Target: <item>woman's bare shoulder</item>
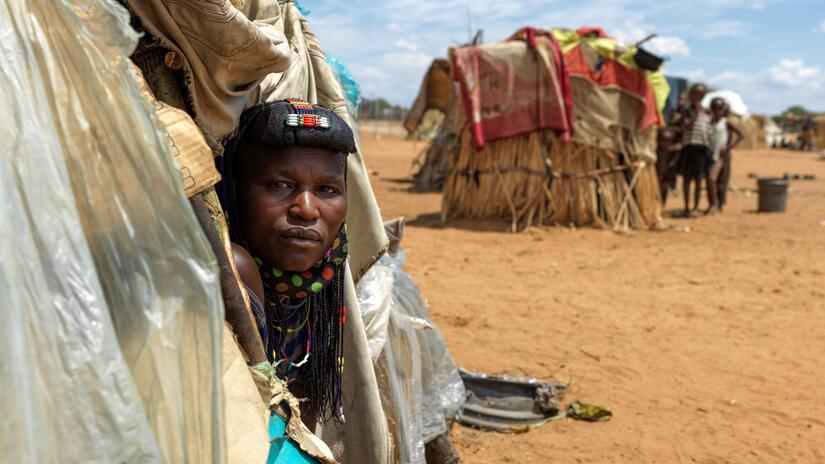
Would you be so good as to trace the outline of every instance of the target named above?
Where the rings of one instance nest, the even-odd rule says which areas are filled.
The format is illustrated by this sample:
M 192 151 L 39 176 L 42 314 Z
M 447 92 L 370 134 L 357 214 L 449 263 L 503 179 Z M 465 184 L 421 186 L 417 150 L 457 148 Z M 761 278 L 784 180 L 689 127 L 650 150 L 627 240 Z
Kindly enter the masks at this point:
M 264 293 L 262 280 L 258 268 L 257 264 L 249 252 L 243 247 L 232 242 L 232 247 L 233 257 L 242 281 L 247 287 L 253 291 L 260 301 L 264 302 Z

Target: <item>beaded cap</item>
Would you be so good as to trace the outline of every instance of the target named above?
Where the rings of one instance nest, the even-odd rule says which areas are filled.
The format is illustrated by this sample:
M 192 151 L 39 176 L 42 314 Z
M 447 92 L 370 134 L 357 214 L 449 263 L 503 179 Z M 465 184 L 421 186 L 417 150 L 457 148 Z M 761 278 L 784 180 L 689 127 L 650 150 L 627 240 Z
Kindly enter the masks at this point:
M 339 115 L 319 105 L 314 105 L 300 99 L 289 99 L 284 101 L 263 103 L 248 109 L 242 114 L 239 128 L 234 137 L 227 141 L 227 150 L 233 151 L 241 145 L 250 144 L 271 147 L 284 147 L 295 146 L 323 148 L 346 154 L 356 152 L 355 138 L 351 128 Z

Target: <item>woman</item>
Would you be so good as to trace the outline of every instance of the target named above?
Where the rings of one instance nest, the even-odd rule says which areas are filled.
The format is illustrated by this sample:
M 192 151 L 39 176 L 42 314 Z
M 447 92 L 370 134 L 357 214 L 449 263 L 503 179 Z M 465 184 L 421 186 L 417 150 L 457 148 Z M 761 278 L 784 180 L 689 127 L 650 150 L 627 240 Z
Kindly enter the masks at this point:
M 343 420 L 340 377 L 343 366 L 342 329 L 346 316 L 343 292 L 343 282 L 347 251 L 345 218 L 347 210 L 346 181 L 346 156 L 356 150 L 352 129 L 339 117 L 326 109 L 298 100 L 260 104 L 244 112 L 237 135 L 228 142 L 223 167 L 222 203 L 228 215 L 234 255 L 242 281 L 249 290 L 250 298 L 267 355 L 278 377 L 288 382 L 290 392 L 301 399 L 301 418 L 311 431 L 319 420 Z

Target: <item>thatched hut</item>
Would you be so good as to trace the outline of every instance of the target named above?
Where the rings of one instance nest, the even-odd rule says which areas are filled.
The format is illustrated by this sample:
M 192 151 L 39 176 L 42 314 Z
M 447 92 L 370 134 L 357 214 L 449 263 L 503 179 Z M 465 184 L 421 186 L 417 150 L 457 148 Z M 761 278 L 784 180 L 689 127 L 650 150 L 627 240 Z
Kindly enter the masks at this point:
M 813 145 L 816 149 L 825 150 L 825 115 L 820 115 L 815 118 L 814 122 L 815 126 L 813 138 Z
M 431 139 L 439 133 L 452 96 L 453 90 L 449 61 L 445 59 L 435 59 L 427 71 L 421 85 L 418 95 L 403 124 L 408 133 L 409 139 Z
M 737 147 L 741 149 L 761 149 L 767 147 L 767 139 L 765 131 L 766 117 L 761 115 L 751 115 L 743 118 L 736 115 L 731 115 L 730 120 L 737 127 L 742 131 L 743 139 Z
M 655 133 L 660 119 L 657 102 L 666 98 L 655 94 L 648 74 L 632 66 L 633 47 L 624 54 L 616 53 L 615 42 L 605 37 L 595 39 L 569 31 L 555 31 L 551 34 L 527 29 L 520 31 L 507 41 L 487 45 L 451 49 L 451 59 L 454 69 L 460 55 L 470 55 L 494 63 L 490 66 L 480 66 L 474 81 L 462 86 L 462 98 L 455 98 L 441 133 L 433 140 L 423 164 L 430 169 L 421 171 L 417 177 L 419 185 L 436 186 L 443 183 L 442 218 L 508 218 L 513 229 L 542 224 L 596 225 L 618 229 L 642 229 L 660 225 L 661 204 L 655 167 Z M 528 119 L 535 129 L 479 143 L 478 128 L 486 119 L 490 133 L 513 125 L 512 119 Z M 540 123 L 554 104 L 561 104 L 568 115 L 573 136 L 556 126 Z M 486 86 L 490 98 L 468 103 L 466 89 Z M 546 78 L 550 70 L 558 71 L 555 80 Z M 660 87 L 661 72 L 651 78 Z M 519 114 L 511 111 L 519 104 L 524 105 Z

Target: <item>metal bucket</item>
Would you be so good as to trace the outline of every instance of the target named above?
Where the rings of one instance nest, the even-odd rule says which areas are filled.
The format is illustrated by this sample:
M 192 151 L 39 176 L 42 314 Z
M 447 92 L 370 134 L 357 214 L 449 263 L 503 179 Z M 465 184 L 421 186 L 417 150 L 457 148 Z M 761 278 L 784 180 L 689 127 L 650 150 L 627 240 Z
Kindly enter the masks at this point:
M 781 178 L 764 178 L 758 180 L 758 212 L 785 212 L 787 200 L 787 194 L 789 181 Z

